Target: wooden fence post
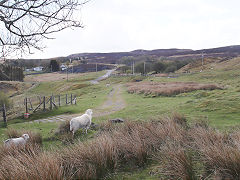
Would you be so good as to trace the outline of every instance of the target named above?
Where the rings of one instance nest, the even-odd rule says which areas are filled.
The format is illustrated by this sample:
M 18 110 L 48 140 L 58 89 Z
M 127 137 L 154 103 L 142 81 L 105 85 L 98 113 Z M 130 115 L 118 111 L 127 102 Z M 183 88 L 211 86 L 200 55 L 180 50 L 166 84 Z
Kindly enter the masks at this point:
M 66 93 L 66 106 L 68 104 L 67 99 L 68 101 L 68 95 Z
M 52 105 L 53 101 L 53 96 L 50 96 L 50 110 L 54 109 L 53 108 L 52 106 L 53 104 Z
M 75 94 L 74 96 L 74 100 L 75 100 L 74 104 L 77 105 L 77 99 Z
M 4 103 L 2 109 L 3 107 L 2 111 L 3 109 L 3 115 L 4 127 L 7 127 L 7 123 L 6 112 L 6 108 Z
M 31 101 L 30 97 L 29 99 L 28 97 L 28 101 L 30 105 L 30 110 L 34 109 L 33 108 Z
M 61 105 L 61 96 L 59 94 L 58 99 L 58 104 L 60 108 Z
M 25 100 L 25 110 L 27 114 L 28 112 L 28 105 L 27 98 L 25 98 L 24 102 Z
M 47 97 L 43 96 L 43 109 L 45 112 L 46 108 L 46 98 Z
M 55 103 L 55 97 L 52 93 L 52 102 Z

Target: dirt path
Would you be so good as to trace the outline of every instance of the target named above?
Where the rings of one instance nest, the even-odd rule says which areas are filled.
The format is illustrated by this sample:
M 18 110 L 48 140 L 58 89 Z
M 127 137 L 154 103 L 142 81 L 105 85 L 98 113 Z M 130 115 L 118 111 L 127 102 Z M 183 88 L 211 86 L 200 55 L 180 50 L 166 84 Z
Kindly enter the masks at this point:
M 101 106 L 94 109 L 93 110 L 93 117 L 99 117 L 108 115 L 116 112 L 119 111 L 125 107 L 125 103 L 121 95 L 123 91 L 121 83 L 113 86 L 111 91 L 108 95 L 107 99 Z M 42 123 L 51 122 L 57 122 L 69 120 L 74 117 L 81 115 L 82 114 L 75 114 L 71 115 L 60 115 L 51 117 L 44 119 L 35 120 L 28 123 L 39 122 L 44 122 Z
M 109 94 L 107 99 L 103 104 L 103 105 L 95 109 L 94 114 L 95 117 L 103 116 L 111 114 L 115 112 L 119 111 L 125 107 L 125 103 L 123 99 L 121 94 L 122 92 L 122 86 L 123 85 L 119 84 L 113 87 L 111 92 Z

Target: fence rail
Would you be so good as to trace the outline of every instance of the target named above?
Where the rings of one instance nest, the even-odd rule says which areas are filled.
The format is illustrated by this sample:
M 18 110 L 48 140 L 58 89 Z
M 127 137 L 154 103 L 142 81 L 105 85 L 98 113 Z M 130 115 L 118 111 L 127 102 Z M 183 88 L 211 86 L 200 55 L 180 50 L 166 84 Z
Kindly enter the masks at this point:
M 44 111 L 48 110 L 46 109 L 53 110 L 53 108 L 57 108 L 63 105 L 63 104 L 67 105 L 71 104 L 72 106 L 73 104 L 76 105 L 77 101 L 76 95 L 70 94 L 71 95 L 66 94 L 64 95 L 60 95 L 42 96 L 38 96 L 38 103 L 36 103 L 36 100 L 34 101 L 35 103 L 33 103 L 33 99 L 28 97 L 27 97 L 24 99 L 25 111 L 27 113 L 29 113 L 31 110 L 33 113 L 41 109 Z M 48 107 L 46 106 L 49 105 Z
M 5 105 L 0 105 L 0 120 L 1 124 L 3 121 L 3 126 L 7 126 L 7 119 L 11 119 L 22 116 L 25 113 L 29 114 L 30 113 L 32 114 L 36 112 L 41 110 L 44 111 L 56 109 L 60 107 L 60 106 L 71 105 L 76 105 L 77 103 L 77 99 L 76 95 L 70 94 L 64 94 L 60 95 L 40 96 L 39 95 L 28 97 L 20 97 L 16 99 L 15 98 L 12 102 L 11 108 L 7 109 Z

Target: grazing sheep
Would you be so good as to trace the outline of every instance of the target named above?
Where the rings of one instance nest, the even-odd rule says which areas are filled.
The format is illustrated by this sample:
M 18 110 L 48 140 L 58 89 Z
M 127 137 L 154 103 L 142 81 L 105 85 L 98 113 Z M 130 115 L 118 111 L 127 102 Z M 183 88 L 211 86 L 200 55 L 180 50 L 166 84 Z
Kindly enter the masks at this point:
M 92 116 L 93 111 L 91 109 L 87 109 L 89 110 L 86 110 L 85 114 L 82 115 L 78 117 L 72 118 L 70 122 L 70 131 L 74 132 L 73 133 L 73 137 L 74 137 L 74 133 L 80 128 L 84 128 L 83 129 L 85 128 L 86 132 L 87 135 L 87 130 L 90 128 Z
M 27 134 L 23 134 L 22 136 L 18 138 L 14 138 L 8 139 L 4 141 L 4 145 L 6 146 L 17 145 L 15 146 L 21 145 L 25 145 L 28 139 L 29 139 L 29 135 Z

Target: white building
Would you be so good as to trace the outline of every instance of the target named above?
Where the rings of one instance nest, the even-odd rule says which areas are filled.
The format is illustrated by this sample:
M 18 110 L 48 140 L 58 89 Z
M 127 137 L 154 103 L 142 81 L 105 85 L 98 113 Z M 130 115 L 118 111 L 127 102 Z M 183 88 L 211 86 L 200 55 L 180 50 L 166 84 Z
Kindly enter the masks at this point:
M 66 70 L 67 68 L 67 66 L 63 64 L 60 66 L 60 67 L 62 71 Z
M 42 68 L 44 67 L 41 66 L 33 68 L 34 71 L 42 71 L 44 69 Z

